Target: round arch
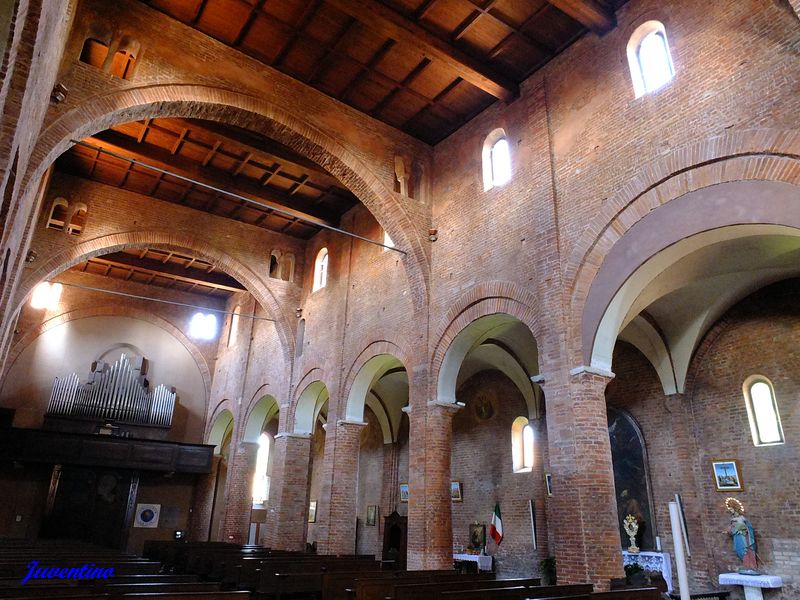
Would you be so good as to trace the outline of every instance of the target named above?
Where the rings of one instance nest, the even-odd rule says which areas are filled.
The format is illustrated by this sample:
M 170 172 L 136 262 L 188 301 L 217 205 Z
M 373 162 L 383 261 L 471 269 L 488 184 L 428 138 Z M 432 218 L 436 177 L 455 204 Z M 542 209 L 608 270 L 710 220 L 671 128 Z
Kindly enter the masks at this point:
M 275 320 L 276 329 L 281 340 L 284 353 L 284 360 L 290 364 L 294 351 L 294 336 L 291 327 L 278 302 L 262 279 L 248 267 L 225 252 L 190 235 L 173 231 L 149 231 L 137 231 L 111 234 L 83 242 L 51 257 L 25 276 L 17 291 L 15 311 L 19 309 L 38 282 L 48 279 L 73 266 L 93 257 L 126 249 L 150 247 L 170 249 L 178 251 L 188 251 L 214 263 L 223 271 L 235 278 L 253 295 L 256 300 Z
M 408 382 L 407 370 L 402 361 L 392 354 L 383 352 L 374 355 L 362 362 L 351 382 L 347 396 L 347 402 L 345 410 L 345 420 L 356 422 L 364 422 L 364 409 L 367 405 L 376 416 L 383 435 L 384 443 L 391 443 L 395 439 L 401 416 L 402 407 L 408 404 L 407 390 L 404 394 L 405 398 L 398 398 L 396 393 L 392 394 L 392 398 L 384 397 L 373 389 L 381 378 L 393 371 L 405 372 L 405 386 Z
M 707 187 L 684 195 L 653 211 L 641 219 L 609 250 L 591 285 L 581 317 L 581 342 L 584 364 L 610 372 L 614 344 L 624 329 L 629 341 L 639 347 L 656 367 L 666 394 L 683 391 L 690 360 L 699 341 L 711 325 L 732 305 L 757 287 L 797 273 L 796 261 L 786 259 L 795 255 L 800 244 L 800 213 L 797 209 L 798 187 L 789 183 L 770 181 L 739 181 Z M 664 333 L 637 315 L 659 299 L 698 282 L 703 277 L 714 277 L 709 282 L 720 288 L 715 300 L 698 307 L 692 320 L 687 320 L 679 335 Z M 740 260 L 754 269 L 757 260 L 766 260 L 758 273 L 746 277 L 729 265 L 727 274 L 723 267 L 738 247 L 747 247 L 747 255 Z M 715 248 L 725 248 L 724 255 L 718 249 L 713 272 L 708 257 Z M 766 244 L 765 239 L 773 246 L 763 258 L 757 259 L 756 254 Z
M 446 349 L 436 376 L 436 399 L 440 402 L 457 403 L 456 392 L 460 376 L 468 358 L 473 362 L 469 375 L 488 368 L 493 368 L 501 371 L 516 385 L 525 398 L 531 419 L 537 417 L 539 412 L 537 394 L 530 377 L 538 373 L 538 350 L 535 338 L 528 327 L 516 317 L 506 313 L 497 312 L 480 316 L 472 321 L 460 330 Z
M 218 455 L 226 433 L 233 424 L 234 420 L 233 414 L 226 408 L 219 411 L 215 417 L 212 425 L 209 431 L 207 443 L 215 446 L 214 452 Z
M 206 414 L 210 400 L 211 382 L 211 373 L 204 356 L 193 342 L 187 337 L 183 331 L 162 317 L 140 308 L 121 307 L 115 304 L 104 304 L 78 309 L 55 316 L 42 323 L 34 329 L 28 332 L 14 344 L 10 351 L 5 364 L 4 377 L 27 346 L 48 330 L 74 320 L 99 316 L 125 316 L 146 321 L 163 329 L 169 333 L 181 343 L 192 356 L 202 376 L 205 393 Z
M 758 129 L 727 131 L 721 135 L 690 143 L 644 165 L 634 178 L 604 203 L 592 221 L 588 223 L 569 256 L 564 269 L 564 281 L 571 298 L 568 326 L 571 358 L 574 364 L 590 364 L 590 350 L 582 341 L 585 332 L 581 325 L 589 291 L 605 258 L 620 239 L 649 213 L 689 193 L 720 184 L 741 181 L 778 181 L 800 185 L 800 130 Z
M 329 398 L 328 387 L 320 380 L 316 380 L 308 384 L 299 395 L 295 408 L 294 427 L 294 433 L 301 434 L 313 434 L 319 413 Z
M 289 113 L 262 98 L 214 86 L 161 84 L 152 86 L 115 91 L 92 99 L 67 111 L 45 129 L 36 145 L 24 181 L 28 201 L 35 192 L 29 184 L 41 178 L 48 167 L 73 144 L 72 140 L 80 140 L 117 124 L 148 118 L 171 117 L 189 117 L 233 124 L 264 135 L 300 153 L 324 168 L 338 179 L 363 203 L 398 246 L 408 251 L 403 260 L 415 309 L 424 310 L 428 293 L 428 253 L 419 229 L 397 196 L 371 172 L 357 156 L 324 132 L 309 125 L 302 115 Z
M 257 443 L 262 432 L 263 425 L 279 415 L 279 405 L 276 399 L 270 395 L 264 395 L 254 404 L 247 417 L 242 436 L 242 441 L 247 442 Z

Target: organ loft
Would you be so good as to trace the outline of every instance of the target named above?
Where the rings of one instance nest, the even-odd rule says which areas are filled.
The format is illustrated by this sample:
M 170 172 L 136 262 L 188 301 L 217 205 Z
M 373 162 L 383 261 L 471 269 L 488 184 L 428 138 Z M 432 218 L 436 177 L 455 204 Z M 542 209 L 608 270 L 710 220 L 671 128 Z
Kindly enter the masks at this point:
M 800 437 L 800 1 L 774 0 L 7 0 L 0 10 L 0 595 L 184 598 L 543 598 L 652 599 L 674 597 L 787 600 L 800 596 L 799 441 Z

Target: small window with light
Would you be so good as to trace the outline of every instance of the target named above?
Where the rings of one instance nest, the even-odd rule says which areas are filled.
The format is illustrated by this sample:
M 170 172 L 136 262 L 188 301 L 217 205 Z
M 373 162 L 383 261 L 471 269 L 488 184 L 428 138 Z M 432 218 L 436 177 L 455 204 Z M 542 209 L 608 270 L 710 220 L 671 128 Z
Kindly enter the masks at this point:
M 512 451 L 513 473 L 519 473 L 531 472 L 533 470 L 534 456 L 534 430 L 527 418 L 520 416 L 513 421 L 512 426 Z
M 755 446 L 775 445 L 785 443 L 777 401 L 771 381 L 762 375 L 754 375 L 745 380 L 743 387 L 743 392 L 748 414 L 753 442 Z
M 483 146 L 482 155 L 484 191 L 503 185 L 510 181 L 511 177 L 511 157 L 510 146 L 505 132 L 501 127 L 493 131 L 485 138 Z
M 658 21 L 647 21 L 638 27 L 630 38 L 627 48 L 627 54 L 632 81 L 636 98 L 657 91 L 666 85 L 674 76 L 674 69 L 671 57 L 665 28 L 663 24 Z
M 329 256 L 327 248 L 322 248 L 318 253 L 315 261 L 314 278 L 312 289 L 312 293 L 326 287 L 327 281 L 328 262 Z

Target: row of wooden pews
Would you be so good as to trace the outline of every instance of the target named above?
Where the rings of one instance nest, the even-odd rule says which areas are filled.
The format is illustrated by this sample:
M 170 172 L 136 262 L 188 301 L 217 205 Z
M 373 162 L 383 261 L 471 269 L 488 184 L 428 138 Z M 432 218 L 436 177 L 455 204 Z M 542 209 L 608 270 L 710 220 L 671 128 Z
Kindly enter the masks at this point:
M 220 583 L 201 581 L 193 574 L 163 574 L 162 563 L 79 542 L 3 540 L 0 546 L 0 600 L 21 600 L 33 598 L 76 600 L 95 600 L 100 599 L 121 600 L 248 600 L 252 595 L 245 591 L 222 591 Z M 43 579 L 31 578 L 23 584 L 22 581 L 30 571 L 29 564 L 35 560 L 43 568 L 80 569 L 84 564 L 104 569 L 113 568 L 113 576 L 108 578 L 88 579 Z
M 538 578 L 518 579 L 496 579 L 493 573 L 462 574 L 453 570 L 431 571 L 404 571 L 382 570 L 382 565 L 371 556 L 346 555 L 330 556 L 270 550 L 264 547 L 216 543 L 148 542 L 144 554 L 147 559 L 164 564 L 164 571 L 174 574 L 191 574 L 227 589 L 252 593 L 252 598 L 268 600 L 305 599 L 338 600 L 518 600 L 660 600 L 659 592 L 654 588 L 592 593 L 592 584 L 541 586 Z

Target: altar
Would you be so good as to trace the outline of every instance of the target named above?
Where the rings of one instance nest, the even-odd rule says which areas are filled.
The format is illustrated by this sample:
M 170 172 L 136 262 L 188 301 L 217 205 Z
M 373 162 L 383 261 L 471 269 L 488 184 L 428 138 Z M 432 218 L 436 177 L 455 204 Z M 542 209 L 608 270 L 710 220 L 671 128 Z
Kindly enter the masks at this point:
M 623 565 L 637 564 L 647 571 L 654 571 L 661 572 L 666 583 L 668 593 L 673 592 L 672 579 L 672 572 L 671 559 L 669 553 L 665 552 L 660 552 L 644 551 L 637 553 L 633 553 L 623 550 Z
M 463 561 L 476 562 L 478 566 L 479 571 L 492 571 L 493 557 L 486 555 L 460 554 L 454 554 L 453 557 L 454 561 Z

